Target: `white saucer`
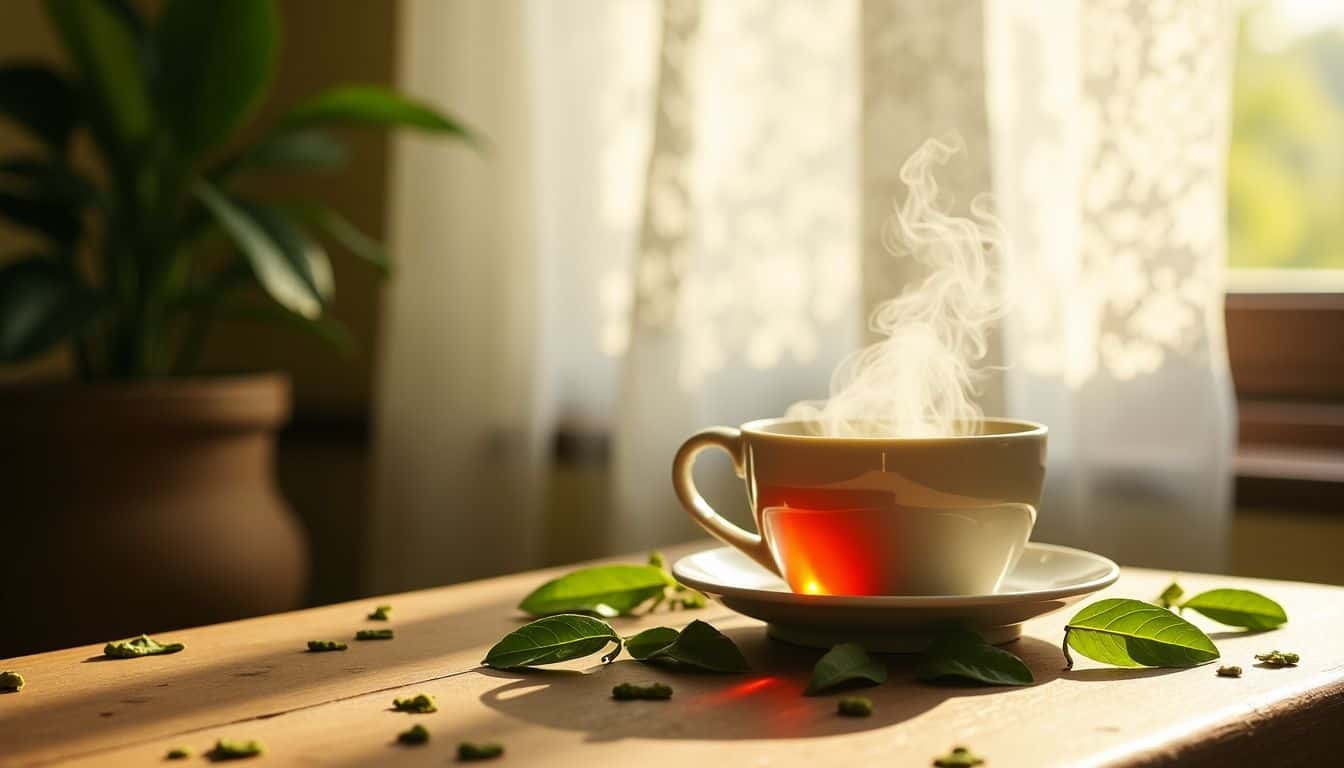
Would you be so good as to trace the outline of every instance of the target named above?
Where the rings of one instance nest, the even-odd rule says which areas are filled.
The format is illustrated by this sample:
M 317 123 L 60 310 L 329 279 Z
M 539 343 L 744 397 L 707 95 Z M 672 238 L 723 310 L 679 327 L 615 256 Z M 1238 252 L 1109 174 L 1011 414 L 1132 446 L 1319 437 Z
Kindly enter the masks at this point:
M 977 630 L 988 642 L 1002 644 L 1020 637 L 1022 621 L 1058 610 L 1117 581 L 1120 568 L 1110 559 L 1082 550 L 1048 544 L 1028 543 L 1020 560 L 1008 574 L 999 593 L 964 596 L 838 596 L 792 593 L 783 580 L 735 549 L 724 546 L 683 557 L 672 566 L 676 579 L 717 599 L 733 611 L 767 622 L 770 636 L 799 645 L 827 648 L 839 642 L 857 642 L 874 651 L 907 652 L 922 650 L 938 626 L 955 622 Z

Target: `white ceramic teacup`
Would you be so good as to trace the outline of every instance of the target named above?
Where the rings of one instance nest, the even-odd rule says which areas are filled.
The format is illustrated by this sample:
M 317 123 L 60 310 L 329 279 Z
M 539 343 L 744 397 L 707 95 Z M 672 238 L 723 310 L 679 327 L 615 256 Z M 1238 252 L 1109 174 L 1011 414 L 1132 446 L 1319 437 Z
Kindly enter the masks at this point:
M 854 595 L 969 595 L 995 592 L 1022 552 L 1033 527 L 1043 483 L 1047 428 L 1039 423 L 997 418 L 986 419 L 980 434 L 932 438 L 825 437 L 811 433 L 806 423 L 786 417 L 749 422 L 740 428 L 714 427 L 699 432 L 683 443 L 673 463 L 673 486 L 684 508 L 706 531 L 784 577 L 794 592 Z M 691 474 L 696 454 L 713 446 L 729 452 L 738 475 L 746 480 L 748 498 L 759 535 L 745 531 L 720 516 L 697 491 Z

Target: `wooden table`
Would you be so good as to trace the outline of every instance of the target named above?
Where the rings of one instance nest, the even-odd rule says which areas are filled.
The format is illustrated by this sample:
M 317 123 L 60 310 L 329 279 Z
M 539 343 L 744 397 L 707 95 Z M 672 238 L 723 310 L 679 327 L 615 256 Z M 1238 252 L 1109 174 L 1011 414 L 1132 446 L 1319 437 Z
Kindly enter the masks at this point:
M 1039 682 L 1027 688 L 930 687 L 911 680 L 909 658 L 892 657 L 890 682 L 865 691 L 877 708 L 867 720 L 837 717 L 834 696 L 800 696 L 817 653 L 769 641 L 760 624 L 715 605 L 705 610 L 616 621 L 623 635 L 648 626 L 706 619 L 737 640 L 754 667 L 750 674 L 723 676 L 668 673 L 624 658 L 600 668 L 596 656 L 563 669 L 506 674 L 477 666 L 487 647 L 522 622 L 513 606 L 531 589 L 562 568 L 159 635 L 189 646 L 177 655 L 105 662 L 100 647 L 86 646 L 0 662 L 28 678 L 24 692 L 0 695 L 0 766 L 63 764 L 105 766 L 160 764 L 169 748 L 188 744 L 199 756 L 219 737 L 262 740 L 268 753 L 247 765 L 443 765 L 451 762 L 459 740 L 495 740 L 507 746 L 499 765 L 610 766 L 923 766 L 958 743 L 987 757 L 986 767 L 1065 765 L 1344 765 L 1344 587 L 1183 574 L 1187 592 L 1220 586 L 1250 587 L 1280 600 L 1292 619 L 1284 628 L 1257 636 L 1227 630 L 1198 618 L 1230 663 L 1244 667 L 1242 679 L 1216 678 L 1213 665 L 1183 670 L 1128 670 L 1100 667 L 1084 659 L 1068 673 L 1058 646 L 1070 609 L 1030 622 L 1022 639 L 1008 647 L 1027 661 Z M 378 602 L 392 603 L 396 640 L 354 643 L 343 653 L 306 654 L 307 639 L 350 638 L 355 629 L 377 625 L 363 617 Z M 664 680 L 676 689 L 671 702 L 615 702 L 608 695 L 618 681 Z M 1104 596 L 1152 597 L 1171 579 L 1168 573 L 1129 569 Z M 389 711 L 392 698 L 424 691 L 438 698 L 439 713 L 412 715 Z M 1300 652 L 1301 666 L 1278 670 L 1256 667 L 1252 654 L 1275 648 Z M 423 747 L 398 746 L 394 736 L 416 722 L 427 726 L 433 739 Z M 22 631 L 21 617 L 8 617 L 5 631 Z

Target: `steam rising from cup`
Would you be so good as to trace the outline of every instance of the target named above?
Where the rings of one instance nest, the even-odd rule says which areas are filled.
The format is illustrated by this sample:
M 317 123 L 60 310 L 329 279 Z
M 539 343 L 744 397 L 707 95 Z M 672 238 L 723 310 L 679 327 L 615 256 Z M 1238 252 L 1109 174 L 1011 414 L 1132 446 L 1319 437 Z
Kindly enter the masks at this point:
M 952 215 L 947 195 L 941 196 L 933 171 L 963 147 L 959 138 L 948 140 L 929 139 L 906 160 L 898 175 L 909 191 L 903 203 L 896 206 L 882 236 L 885 247 L 895 258 L 910 257 L 929 268 L 928 279 L 879 305 L 871 316 L 870 327 L 882 339 L 842 360 L 832 375 L 829 400 L 796 402 L 787 415 L 809 422 L 816 433 L 828 436 L 923 437 L 978 433 L 984 417 L 973 396 L 985 369 L 977 367 L 987 353 L 987 331 L 1002 314 L 1004 303 L 994 264 L 1008 252 L 1005 234 L 985 194 L 971 200 L 969 218 Z

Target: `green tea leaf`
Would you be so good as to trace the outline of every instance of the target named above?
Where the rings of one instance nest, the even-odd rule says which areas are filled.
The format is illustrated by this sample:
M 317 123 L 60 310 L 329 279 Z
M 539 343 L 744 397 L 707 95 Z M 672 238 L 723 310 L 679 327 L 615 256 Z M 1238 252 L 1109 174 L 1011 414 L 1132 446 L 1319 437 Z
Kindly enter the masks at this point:
M 213 749 L 207 754 L 212 761 L 222 761 L 248 758 L 264 754 L 264 747 L 261 742 L 254 740 L 243 741 L 239 740 L 219 739 Z
M 614 686 L 612 690 L 612 699 L 625 701 L 632 700 L 669 700 L 674 692 L 671 687 L 665 684 L 656 682 L 642 683 L 634 683 L 626 682 Z
M 626 614 L 648 600 L 662 593 L 669 583 L 662 569 L 644 565 L 607 565 L 578 570 L 548 582 L 532 592 L 517 607 L 533 616 L 583 612 L 609 616 Z
M 486 760 L 500 757 L 504 751 L 504 747 L 497 743 L 460 742 L 457 752 L 457 761 L 464 762 Z
M 956 746 L 946 755 L 935 758 L 932 764 L 936 768 L 971 768 L 985 764 L 985 759 L 969 751 L 966 747 Z
M 635 645 L 641 652 L 637 655 L 632 648 L 631 654 L 638 660 L 673 668 L 692 669 L 714 672 L 739 672 L 749 669 L 749 664 L 734 642 L 706 622 L 695 620 L 678 633 L 672 642 L 661 647 L 655 647 L 655 642 L 666 637 L 667 628 L 657 628 L 658 634 L 651 634 L 656 630 L 646 630 L 635 637 L 648 636 Z
M 604 663 L 609 662 L 618 655 L 622 647 L 622 640 L 607 622 L 587 616 L 575 614 L 562 614 L 539 619 L 511 632 L 490 649 L 482 664 L 499 669 L 512 669 L 556 663 L 587 656 L 602 650 L 610 643 L 615 643 L 615 649 L 601 658 Z
M 1155 605 L 1132 599 L 1111 598 L 1096 602 L 1080 610 L 1066 625 L 1063 649 L 1070 669 L 1072 665 L 1069 647 L 1098 662 L 1125 667 L 1183 667 L 1196 666 L 1219 658 L 1219 652 L 1210 639 L 1199 629 L 1181 617 Z
M 1200 593 L 1181 604 L 1181 610 L 1190 609 L 1226 625 L 1256 630 L 1272 629 L 1287 622 L 1286 613 L 1280 604 L 1264 596 L 1252 591 L 1236 589 L 1216 589 Z
M 936 637 L 925 651 L 916 669 L 916 677 L 926 682 L 935 682 L 945 680 L 962 680 L 995 685 L 1030 685 L 1035 681 L 1032 672 L 1018 656 L 1004 649 L 987 643 L 977 634 L 971 631 L 958 629 L 945 632 Z
M 20 673 L 11 671 L 0 672 L 0 691 L 16 692 L 22 690 L 25 684 L 25 680 Z
M 427 743 L 430 737 L 428 730 L 422 725 L 416 724 L 406 731 L 399 733 L 397 739 L 399 743 L 411 745 L 418 745 Z
M 638 660 L 645 660 L 658 651 L 674 643 L 680 634 L 677 630 L 669 627 L 654 627 L 641 632 L 626 641 L 626 648 L 632 657 Z
M 834 646 L 816 664 L 804 695 L 813 696 L 841 685 L 862 682 L 873 684 L 880 684 L 886 681 L 888 674 L 885 664 L 872 658 L 861 645 L 854 643 L 845 643 Z
M 420 693 L 413 697 L 401 698 L 394 698 L 393 707 L 396 711 L 421 714 L 433 713 L 437 711 L 436 703 L 433 697 L 428 694 Z
M 106 643 L 104 650 L 105 657 L 114 658 L 135 658 L 144 656 L 176 653 L 184 649 L 186 645 L 178 643 L 161 644 L 143 633 L 140 637 L 128 640 Z
M 1158 597 L 1156 601 L 1162 608 L 1169 608 L 1176 604 L 1184 594 L 1184 589 L 1174 581 L 1166 587 Z
M 873 702 L 869 699 L 865 697 L 845 697 L 838 700 L 837 705 L 837 714 L 850 717 L 867 717 L 872 715 L 874 709 Z

